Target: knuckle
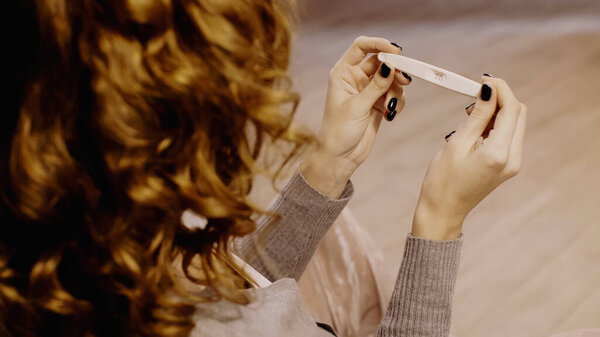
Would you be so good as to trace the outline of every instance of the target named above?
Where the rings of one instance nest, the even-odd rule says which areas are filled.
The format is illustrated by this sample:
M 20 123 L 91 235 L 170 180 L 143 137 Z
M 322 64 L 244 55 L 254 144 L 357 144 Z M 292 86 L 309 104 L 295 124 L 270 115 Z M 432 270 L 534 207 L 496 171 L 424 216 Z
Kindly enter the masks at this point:
M 334 66 L 329 72 L 328 77 L 330 80 L 335 78 L 339 77 L 340 73 L 344 72 L 343 71 L 344 64 L 339 62 L 337 62 Z
M 332 70 L 333 71 L 330 71 L 328 78 L 328 85 L 331 85 L 335 83 L 337 79 L 336 73 Z
M 480 106 L 476 106 L 472 111 L 470 115 L 472 119 L 473 118 L 478 118 L 487 119 L 490 117 L 492 109 L 485 109 L 485 107 Z
M 521 107 L 521 113 L 527 114 L 528 110 L 528 108 L 524 103 L 520 103 Z
M 504 79 L 500 78 L 494 78 L 493 81 L 502 86 L 506 86 L 508 85 L 506 81 Z
M 392 88 L 395 95 L 400 99 L 401 98 L 399 97 L 404 95 L 404 90 L 402 86 L 394 85 L 392 85 Z
M 363 35 L 358 36 L 354 41 L 354 44 L 359 44 L 366 40 L 367 38 L 368 40 L 368 37 Z
M 454 136 L 454 135 L 450 137 L 449 136 L 446 146 L 447 151 L 450 155 L 454 155 L 458 150 L 458 146 L 459 148 L 458 142 Z
M 505 151 L 493 150 L 489 150 L 485 157 L 486 164 L 490 167 L 496 169 L 504 169 L 507 163 L 508 155 Z
M 515 100 L 509 103 L 508 107 L 511 111 L 515 111 L 518 114 L 522 112 L 522 107 L 520 103 L 515 99 Z
M 406 99 L 403 93 L 398 99 L 397 108 L 398 110 L 402 110 L 405 107 L 406 103 Z
M 385 80 L 381 78 L 375 77 L 369 84 L 372 90 L 379 92 L 382 92 L 386 90 L 387 89 Z
M 504 172 L 505 172 L 506 177 L 511 178 L 517 175 L 520 171 L 520 164 L 514 164 L 506 167 Z

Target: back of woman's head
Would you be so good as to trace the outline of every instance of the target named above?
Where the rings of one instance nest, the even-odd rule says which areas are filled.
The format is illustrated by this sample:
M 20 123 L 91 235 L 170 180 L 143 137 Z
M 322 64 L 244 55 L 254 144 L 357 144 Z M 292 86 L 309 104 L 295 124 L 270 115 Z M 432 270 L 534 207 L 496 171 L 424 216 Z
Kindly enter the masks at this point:
M 9 91 L 8 103 L 0 116 L 0 185 L 2 196 L 0 206 L 0 325 L 13 335 L 146 335 L 171 336 L 186 335 L 193 325 L 190 319 L 194 302 L 178 285 L 173 266 L 177 260 L 191 281 L 211 287 L 221 297 L 243 302 L 234 289 L 243 287 L 244 279 L 227 265 L 230 240 L 253 231 L 255 210 L 247 200 L 258 154 L 264 142 L 282 139 L 297 149 L 307 138 L 289 128 L 293 113 L 283 114 L 279 108 L 282 104 L 296 105 L 297 97 L 284 89 L 290 42 L 289 5 L 275 0 L 155 0 L 104 1 L 22 0 L 8 13 L 16 19 L 15 41 L 4 48 L 11 59 L 7 66 Z M 208 219 L 205 229 L 190 229 L 180 224 L 181 213 L 188 208 Z M 191 261 L 199 261 L 200 270 L 193 278 L 187 271 Z

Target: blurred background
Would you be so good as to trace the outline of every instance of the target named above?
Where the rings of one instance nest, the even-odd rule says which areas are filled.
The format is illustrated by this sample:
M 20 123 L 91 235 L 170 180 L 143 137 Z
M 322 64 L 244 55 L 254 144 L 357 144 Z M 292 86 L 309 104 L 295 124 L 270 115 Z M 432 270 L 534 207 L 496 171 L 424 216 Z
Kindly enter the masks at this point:
M 293 52 L 292 79 L 302 98 L 296 118 L 316 131 L 321 119 L 329 70 L 358 35 L 383 36 L 403 46 L 403 55 L 427 62 L 476 80 L 485 72 L 509 81 L 518 98 L 530 107 L 522 173 L 503 185 L 477 207 L 467 219 L 464 228 L 465 242 L 455 295 L 452 334 L 457 337 L 506 336 L 544 336 L 579 328 L 600 327 L 600 0 L 502 0 L 490 1 L 468 0 L 298 0 L 303 13 Z M 444 137 L 465 119 L 464 109 L 473 99 L 438 88 L 417 78 L 405 91 L 407 106 L 391 123 L 383 121 L 373 153 L 354 177 L 355 193 L 349 207 L 383 252 L 387 265 L 394 276 L 401 261 L 405 236 L 409 231 L 422 180 L 430 160 L 442 145 Z

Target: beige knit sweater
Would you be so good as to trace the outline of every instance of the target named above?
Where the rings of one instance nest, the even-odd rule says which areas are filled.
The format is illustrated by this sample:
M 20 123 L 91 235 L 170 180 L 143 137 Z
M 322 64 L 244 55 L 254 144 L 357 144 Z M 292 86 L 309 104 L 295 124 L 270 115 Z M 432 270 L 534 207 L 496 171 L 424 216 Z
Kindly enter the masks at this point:
M 242 337 L 273 337 L 277 336 L 296 337 L 332 337 L 332 333 L 320 327 L 305 309 L 296 282 L 302 274 L 321 239 L 346 205 L 353 193 L 352 183 L 348 183 L 340 198 L 336 200 L 329 199 L 310 186 L 300 174 L 296 174 L 269 210 L 281 215 L 280 221 L 265 217 L 258 220 L 258 229 L 255 234 L 239 242 L 239 254 L 254 268 L 275 283 L 263 288 L 246 290 L 252 301 L 246 306 L 223 301 L 199 304 L 195 316 L 196 326 L 190 336 Z M 392 297 L 386 314 L 378 329 L 378 337 L 406 337 L 449 336 L 452 298 L 459 262 L 462 239 L 447 241 L 433 241 L 416 238 L 408 235 L 403 258 Z

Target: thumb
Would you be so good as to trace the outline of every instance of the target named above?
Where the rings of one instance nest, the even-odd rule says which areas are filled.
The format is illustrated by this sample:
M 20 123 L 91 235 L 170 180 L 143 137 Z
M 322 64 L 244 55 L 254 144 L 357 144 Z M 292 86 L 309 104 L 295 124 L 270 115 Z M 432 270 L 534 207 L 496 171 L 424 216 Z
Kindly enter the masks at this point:
M 470 144 L 476 141 L 484 132 L 495 115 L 497 108 L 497 92 L 496 87 L 492 81 L 486 81 L 482 86 L 479 97 L 465 124 L 464 130 L 463 132 L 466 139 Z
M 377 102 L 379 98 L 389 90 L 393 82 L 395 69 L 389 67 L 386 63 L 382 63 L 379 70 L 375 74 L 368 85 L 356 96 L 357 102 L 362 108 L 369 109 Z

